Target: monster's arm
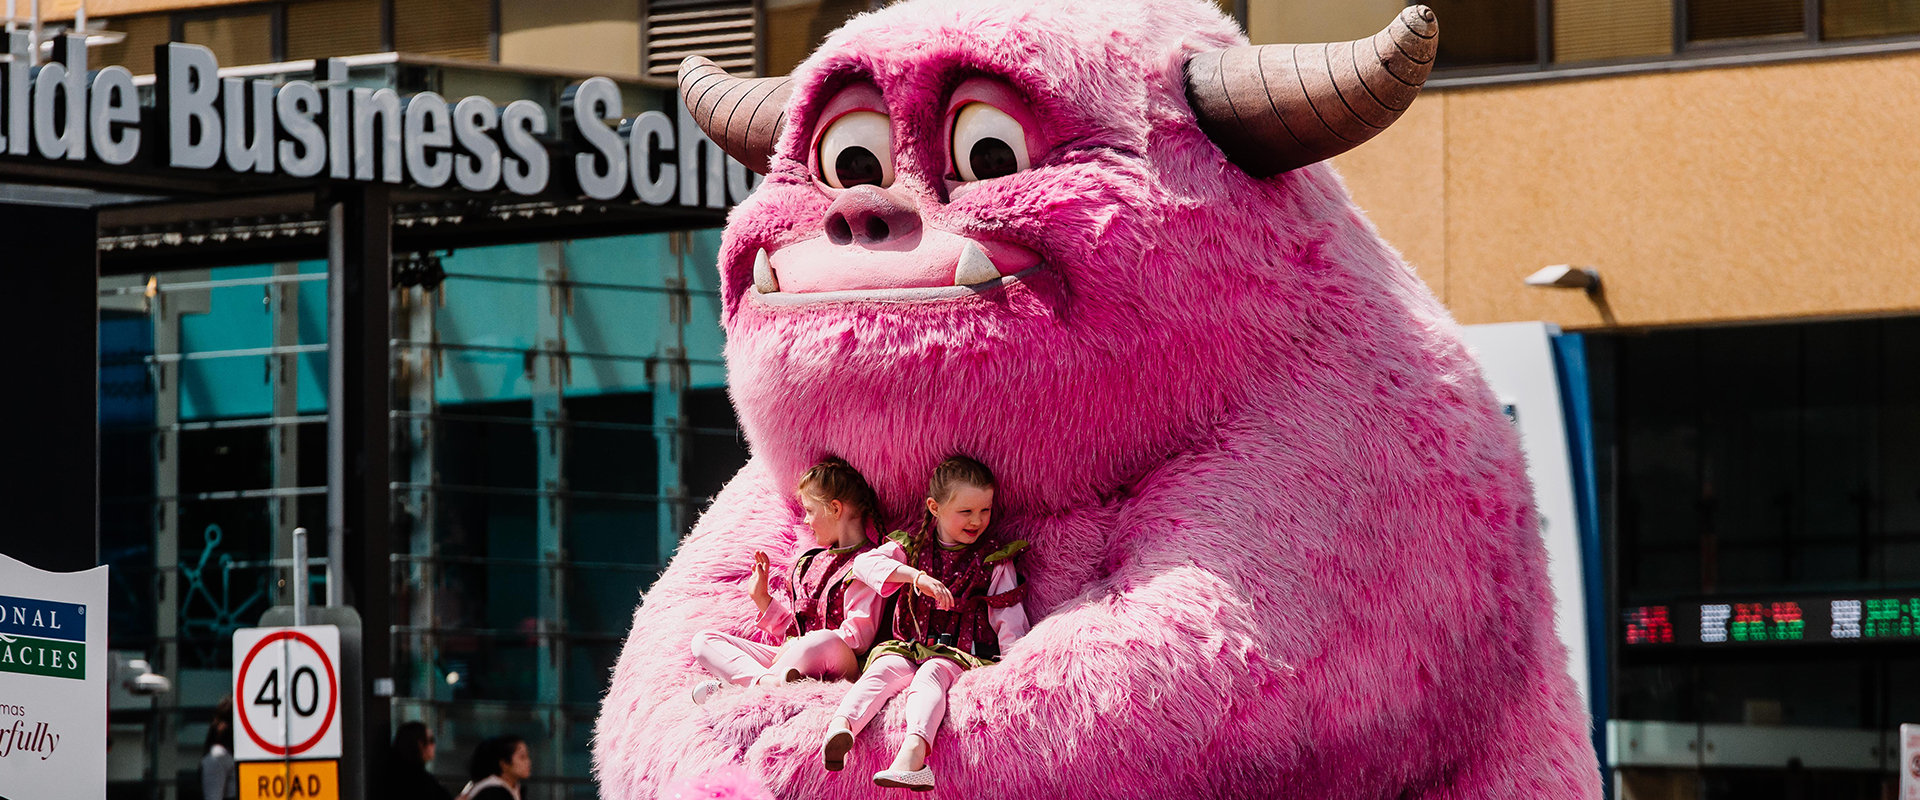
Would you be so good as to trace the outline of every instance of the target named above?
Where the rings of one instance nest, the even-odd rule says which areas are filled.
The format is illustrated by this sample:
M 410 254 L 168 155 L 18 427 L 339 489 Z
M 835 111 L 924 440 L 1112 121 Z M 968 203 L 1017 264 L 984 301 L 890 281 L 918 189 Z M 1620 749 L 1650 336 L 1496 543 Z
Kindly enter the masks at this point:
M 946 749 L 1028 754 L 1035 761 L 1018 772 L 964 777 L 951 770 L 954 791 L 1015 796 L 1059 785 L 1158 787 L 1153 791 L 1112 793 L 1112 797 L 1206 795 L 1202 784 L 1168 786 L 1209 776 L 1209 756 L 1225 747 L 1246 749 L 1242 735 L 1282 741 L 1298 735 L 1299 699 L 1283 688 L 1291 681 L 1292 666 L 1263 647 L 1252 602 L 1233 575 L 1232 551 L 1222 552 L 1216 543 L 1232 538 L 1211 530 L 1190 548 L 1149 541 L 1153 535 L 1136 530 L 1126 532 L 1131 546 L 1160 551 L 1123 553 L 1106 564 L 1113 571 L 1086 585 L 1077 595 L 1049 602 L 1052 607 L 1022 639 L 1003 646 L 1001 662 L 992 668 L 968 671 L 949 691 L 949 718 L 942 735 L 980 741 Z M 1049 566 L 1063 573 L 1071 567 L 1029 562 L 1029 603 L 1037 586 L 1045 589 Z

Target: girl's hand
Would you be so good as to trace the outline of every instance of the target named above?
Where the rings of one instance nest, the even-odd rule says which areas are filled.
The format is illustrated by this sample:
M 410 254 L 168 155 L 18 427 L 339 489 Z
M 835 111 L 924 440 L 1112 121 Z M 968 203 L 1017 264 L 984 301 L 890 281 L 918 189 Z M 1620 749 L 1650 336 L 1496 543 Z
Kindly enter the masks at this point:
M 763 612 L 771 602 L 771 596 L 768 589 L 768 585 L 770 570 L 770 559 L 764 551 L 755 551 L 754 556 L 754 564 L 751 571 L 750 595 Z
M 941 582 L 923 571 L 915 575 L 912 585 L 915 591 L 933 600 L 938 608 L 942 610 L 950 610 L 953 606 L 953 599 L 949 590 Z

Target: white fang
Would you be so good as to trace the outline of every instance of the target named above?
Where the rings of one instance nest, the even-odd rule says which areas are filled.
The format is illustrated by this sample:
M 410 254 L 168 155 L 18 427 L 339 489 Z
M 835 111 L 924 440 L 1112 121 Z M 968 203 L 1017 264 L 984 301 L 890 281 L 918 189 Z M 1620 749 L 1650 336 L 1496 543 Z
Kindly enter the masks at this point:
M 990 259 L 974 241 L 966 241 L 957 264 L 953 285 L 970 286 L 1001 278 L 1001 274 Z
M 769 256 L 765 249 L 759 249 L 756 254 L 753 273 L 754 286 L 759 293 L 766 294 L 776 293 L 780 291 L 778 283 L 770 264 Z

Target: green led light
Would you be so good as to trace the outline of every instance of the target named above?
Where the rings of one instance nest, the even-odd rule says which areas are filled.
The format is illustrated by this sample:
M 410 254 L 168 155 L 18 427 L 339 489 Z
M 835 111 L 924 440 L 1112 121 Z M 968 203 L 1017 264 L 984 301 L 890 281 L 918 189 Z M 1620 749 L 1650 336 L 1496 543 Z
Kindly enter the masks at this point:
M 1920 598 L 1902 599 L 1896 598 L 1865 599 L 1861 624 L 1863 638 L 1879 638 L 1912 637 L 1920 633 L 1915 627 L 1920 620 Z

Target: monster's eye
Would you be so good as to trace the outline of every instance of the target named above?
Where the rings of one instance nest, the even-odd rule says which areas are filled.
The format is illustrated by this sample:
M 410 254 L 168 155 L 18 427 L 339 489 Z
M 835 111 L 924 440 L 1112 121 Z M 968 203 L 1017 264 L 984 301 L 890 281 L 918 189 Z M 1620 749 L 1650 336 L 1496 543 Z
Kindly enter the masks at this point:
M 1028 168 L 1030 164 L 1025 132 L 1020 123 L 1007 113 L 984 102 L 972 102 L 962 107 L 955 118 L 952 136 L 952 156 L 959 180 L 972 182 L 1005 176 Z
M 821 179 L 830 186 L 839 190 L 869 184 L 884 188 L 890 186 L 894 178 L 891 148 L 891 127 L 889 117 L 873 111 L 855 111 L 841 116 L 833 121 L 819 139 L 818 161 Z

